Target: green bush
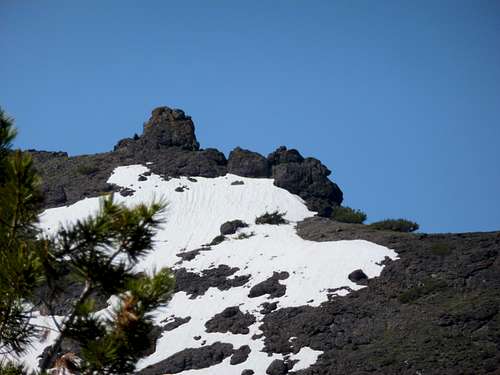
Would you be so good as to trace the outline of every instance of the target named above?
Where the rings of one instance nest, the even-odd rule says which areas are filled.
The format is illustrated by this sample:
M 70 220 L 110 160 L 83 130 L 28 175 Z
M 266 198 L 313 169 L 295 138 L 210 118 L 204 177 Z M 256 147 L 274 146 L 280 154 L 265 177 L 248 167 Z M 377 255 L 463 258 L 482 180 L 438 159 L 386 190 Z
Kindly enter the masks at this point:
M 339 207 L 334 207 L 332 213 L 331 217 L 336 221 L 345 223 L 362 224 L 366 220 L 367 216 L 365 213 L 360 210 L 353 209 L 349 207 L 345 206 L 337 206 Z
M 415 231 L 419 229 L 419 225 L 415 222 L 409 220 L 403 219 L 387 219 L 381 221 L 375 222 L 370 224 L 370 228 L 371 227 L 378 230 L 387 230 L 407 233 Z
M 211 246 L 215 246 L 225 241 L 226 237 L 223 235 L 218 235 L 212 240 L 210 244 L 207 245 Z
M 258 224 L 268 224 L 277 225 L 289 223 L 288 222 L 284 217 L 286 213 L 280 213 L 279 211 L 275 211 L 271 213 L 266 212 L 266 213 L 256 218 L 255 223 Z
M 6 362 L 8 363 L 0 363 L 0 375 L 21 375 L 28 374 L 26 370 L 23 366 L 14 364 L 15 363 Z

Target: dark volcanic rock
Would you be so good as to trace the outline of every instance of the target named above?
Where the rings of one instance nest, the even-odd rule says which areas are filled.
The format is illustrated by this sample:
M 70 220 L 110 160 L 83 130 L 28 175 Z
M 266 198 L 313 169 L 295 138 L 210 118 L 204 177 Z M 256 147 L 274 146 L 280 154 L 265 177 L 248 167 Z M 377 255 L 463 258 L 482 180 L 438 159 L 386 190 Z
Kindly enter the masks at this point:
M 248 227 L 248 224 L 240 220 L 234 220 L 226 222 L 220 226 L 220 233 L 223 235 L 230 235 L 236 233 L 236 232 L 239 228 L 243 228 Z
M 241 375 L 254 375 L 254 371 L 249 369 L 246 369 L 242 371 Z
M 212 249 L 209 247 L 203 247 L 203 248 L 187 251 L 181 252 L 176 254 L 176 256 L 181 258 L 183 260 L 180 262 L 185 261 L 190 261 L 192 260 L 203 251 L 209 251 Z
M 235 350 L 233 356 L 231 357 L 230 364 L 232 365 L 236 365 L 242 363 L 246 361 L 251 351 L 250 347 L 248 345 L 244 345 L 239 348 L 240 349 Z
M 281 146 L 275 150 L 275 151 L 268 155 L 268 160 L 270 165 L 272 166 L 280 164 L 291 163 L 301 163 L 305 160 L 297 150 L 293 149 L 288 150 L 285 146 Z
M 358 270 L 355 270 L 348 275 L 349 280 L 350 280 L 355 283 L 366 283 L 366 281 L 368 278 L 368 276 L 360 269 L 356 269 Z
M 265 316 L 261 328 L 265 336 L 265 352 L 287 354 L 294 353 L 306 346 L 324 352 L 313 366 L 300 372 L 305 375 L 375 374 L 425 374 L 438 375 L 494 373 L 500 371 L 500 353 L 498 349 L 500 333 L 500 233 L 433 234 L 429 235 L 378 231 L 364 225 L 346 224 L 315 216 L 298 224 L 298 234 L 307 240 L 326 241 L 364 239 L 397 250 L 401 259 L 383 262 L 386 266 L 379 277 L 366 280 L 368 287 L 351 293 L 344 297 L 335 297 L 317 307 L 305 306 L 279 309 Z M 290 337 L 296 337 L 291 345 Z
M 168 358 L 137 372 L 137 374 L 144 375 L 154 375 L 173 374 L 193 369 L 198 369 L 207 368 L 220 363 L 226 358 L 232 355 L 234 351 L 232 344 L 217 342 L 211 345 L 198 348 L 192 348 L 186 349 L 173 355 Z
M 230 332 L 234 334 L 248 334 L 249 331 L 248 327 L 255 323 L 256 319 L 252 314 L 241 312 L 238 306 L 225 308 L 221 313 L 217 314 L 205 323 L 206 332 L 219 332 L 223 333 Z
M 148 122 L 144 125 L 144 131 L 142 136 L 138 141 L 142 142 L 147 146 L 156 149 L 163 147 L 168 147 L 177 146 L 189 150 L 199 150 L 199 144 L 196 139 L 194 125 L 190 117 L 186 116 L 183 110 L 177 109 L 172 109 L 168 107 L 160 107 L 152 110 L 152 115 Z
M 175 329 L 184 324 L 188 323 L 191 319 L 189 316 L 184 318 L 178 317 L 174 317 L 174 320 L 164 325 L 162 328 L 163 331 L 171 331 Z
M 269 298 L 275 298 L 280 297 L 284 295 L 286 291 L 286 286 L 279 283 L 279 280 L 283 280 L 289 277 L 288 272 L 274 272 L 272 276 L 266 280 L 255 285 L 251 288 L 248 296 L 251 298 L 258 297 L 269 293 Z
M 327 216 L 331 215 L 331 208 L 341 204 L 343 199 L 343 194 L 338 186 L 327 178 L 332 172 L 318 160 L 313 158 L 309 158 L 303 159 L 301 155 L 295 150 L 288 150 L 283 145 L 267 157 L 272 168 L 271 177 L 275 179 L 274 184 L 291 192 L 298 195 L 306 201 L 308 208 L 314 211 L 318 211 L 319 216 Z
M 268 303 L 270 302 L 265 302 L 260 306 L 262 306 L 262 310 L 259 312 L 264 315 L 269 313 L 277 309 L 277 302 Z
M 143 135 L 120 140 L 112 152 L 90 155 L 70 157 L 64 152 L 49 152 L 29 150 L 43 181 L 42 189 L 46 197 L 45 208 L 73 203 L 86 197 L 92 197 L 118 190 L 116 186 L 110 185 L 106 182 L 114 168 L 125 165 L 147 163 L 152 172 L 159 175 L 172 177 L 187 176 L 216 177 L 231 173 L 243 176 L 256 177 L 274 177 L 276 185 L 302 197 L 310 209 L 317 211 L 320 216 L 330 216 L 332 207 L 342 202 L 342 193 L 338 187 L 327 178 L 331 172 L 317 160 L 310 158 L 305 159 L 295 150 L 291 150 L 281 147 L 269 155 L 267 159 L 260 154 L 239 148 L 232 151 L 228 162 L 223 153 L 215 149 L 200 150 L 196 139 L 193 121 L 181 110 L 161 107 L 154 110 L 151 117 L 145 125 Z M 122 194 L 128 194 L 129 190 L 123 190 Z
M 67 202 L 67 198 L 64 186 L 60 185 L 55 187 L 53 194 L 54 203 L 58 205 L 62 205 L 66 203 Z
M 270 171 L 267 159 L 258 153 L 236 147 L 229 155 L 227 167 L 228 173 L 230 173 L 245 177 L 269 177 Z
M 124 188 L 119 191 L 119 194 L 124 197 L 131 196 L 135 193 L 135 190 L 128 188 Z
M 211 287 L 215 287 L 221 290 L 226 290 L 235 287 L 241 286 L 248 282 L 250 275 L 242 276 L 238 276 L 230 279 L 228 278 L 240 269 L 236 268 L 231 268 L 226 265 L 220 265 L 216 268 L 208 269 L 202 272 L 202 275 L 188 271 L 184 268 L 178 269 L 174 272 L 176 280 L 175 292 L 184 291 L 192 298 L 202 295 Z
M 271 375 L 286 375 L 288 372 L 288 367 L 285 363 L 285 362 L 281 360 L 275 359 L 275 361 L 274 359 L 266 370 L 266 374 Z

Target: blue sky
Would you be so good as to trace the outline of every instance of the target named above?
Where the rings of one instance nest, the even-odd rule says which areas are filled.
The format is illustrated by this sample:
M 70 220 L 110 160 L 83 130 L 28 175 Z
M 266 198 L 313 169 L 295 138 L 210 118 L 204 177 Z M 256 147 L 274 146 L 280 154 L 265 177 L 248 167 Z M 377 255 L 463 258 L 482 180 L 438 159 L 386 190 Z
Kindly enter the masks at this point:
M 423 232 L 500 230 L 500 1 L 459 1 L 218 1 L 70 1 L 0 0 L 0 104 L 15 120 L 20 133 L 17 147 L 68 151 L 71 155 L 109 151 L 118 139 L 140 132 L 153 107 L 165 105 L 182 108 L 194 118 L 201 147 L 216 147 L 227 154 L 236 145 L 267 154 L 282 144 L 299 149 L 303 155 L 318 157 L 333 171 L 332 178 L 344 191 L 346 204 L 366 211 L 370 221 L 391 217 L 406 217 L 420 222 Z

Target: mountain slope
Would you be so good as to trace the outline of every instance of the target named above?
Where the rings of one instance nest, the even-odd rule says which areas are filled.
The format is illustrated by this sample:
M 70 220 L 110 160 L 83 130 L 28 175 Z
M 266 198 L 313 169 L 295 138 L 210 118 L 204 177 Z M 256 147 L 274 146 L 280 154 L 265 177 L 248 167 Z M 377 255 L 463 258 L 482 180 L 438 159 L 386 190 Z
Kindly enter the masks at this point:
M 60 220 L 72 220 L 95 211 L 99 194 L 115 191 L 116 198 L 130 203 L 151 199 L 152 190 L 170 202 L 169 220 L 159 238 L 157 250 L 140 265 L 147 270 L 152 264 L 174 266 L 177 280 L 176 292 L 169 307 L 159 312 L 156 330 L 151 337 L 152 347 L 140 364 L 142 374 L 186 373 L 201 374 L 251 374 L 242 369 L 255 369 L 255 374 L 380 374 L 500 374 L 500 232 L 446 234 L 402 233 L 374 230 L 368 226 L 338 223 L 328 217 L 331 209 L 342 202 L 343 192 L 329 179 L 330 171 L 318 159 L 302 157 L 298 151 L 280 147 L 266 157 L 237 147 L 227 158 L 215 149 L 201 149 L 195 135 L 192 120 L 181 111 L 162 107 L 154 110 L 141 135 L 119 141 L 113 152 L 71 157 L 62 152 L 30 151 L 43 178 L 47 210 L 41 220 L 46 231 L 53 231 Z M 288 226 L 255 225 L 254 217 L 276 209 L 287 211 Z M 221 223 L 237 219 L 243 220 L 249 225 L 227 235 L 224 242 L 218 237 Z M 357 280 L 364 288 L 348 279 L 348 273 L 360 267 L 370 278 Z M 40 353 L 53 337 L 49 334 L 46 342 L 37 343 L 29 361 L 36 366 L 35 353 Z M 50 323 L 50 319 L 40 316 L 37 321 Z M 66 296 L 61 312 L 72 296 Z
M 270 303 L 276 309 L 306 305 L 317 306 L 335 293 L 341 295 L 361 287 L 347 278 L 352 271 L 360 269 L 369 277 L 376 277 L 383 267 L 379 264 L 387 257 L 396 259 L 396 252 L 363 240 L 327 242 L 322 243 L 304 240 L 297 235 L 294 227 L 297 222 L 313 215 L 305 206 L 301 199 L 274 185 L 271 179 L 244 178 L 230 174 L 215 178 L 182 178 L 165 180 L 149 171 L 144 165 L 118 167 L 107 182 L 136 191 L 130 196 L 117 195 L 117 199 L 129 205 L 162 196 L 168 203 L 167 222 L 156 238 L 156 250 L 139 264 L 140 271 L 173 265 L 178 275 L 190 274 L 182 282 L 187 290 L 178 289 L 168 307 L 158 312 L 157 325 L 161 328 L 181 319 L 187 322 L 171 330 L 163 332 L 157 343 L 156 351 L 140 362 L 139 368 L 146 368 L 144 374 L 162 374 L 202 367 L 198 364 L 179 366 L 170 357 L 189 348 L 204 348 L 218 343 L 226 345 L 224 361 L 194 372 L 182 371 L 182 374 L 239 374 L 246 369 L 262 375 L 274 359 L 283 360 L 283 355 L 263 352 L 265 338 L 259 328 L 265 314 L 261 312 Z M 66 207 L 50 209 L 41 214 L 41 227 L 49 234 L 61 224 L 85 217 L 98 209 L 98 198 L 89 198 Z M 321 353 L 306 347 L 297 347 L 297 352 L 286 358 L 288 363 L 298 362 L 292 367 L 295 371 L 312 365 Z M 222 223 L 237 219 L 249 224 L 219 244 L 202 247 L 218 235 Z M 285 218 L 289 223 L 278 225 L 255 225 L 256 217 L 272 211 L 286 212 Z M 190 289 L 207 272 L 231 269 L 230 275 L 221 274 L 215 284 L 210 280 L 200 284 L 197 290 Z M 237 348 L 249 356 L 243 363 L 233 364 Z M 189 260 L 184 255 L 202 249 L 194 258 Z M 290 336 L 290 348 L 295 344 Z M 229 281 L 239 280 L 234 286 Z

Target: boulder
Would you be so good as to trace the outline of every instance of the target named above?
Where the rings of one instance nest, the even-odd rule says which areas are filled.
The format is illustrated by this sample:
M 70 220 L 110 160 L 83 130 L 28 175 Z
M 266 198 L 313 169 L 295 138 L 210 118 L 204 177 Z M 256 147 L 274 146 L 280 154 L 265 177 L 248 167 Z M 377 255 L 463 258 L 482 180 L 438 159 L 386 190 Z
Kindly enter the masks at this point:
M 282 360 L 274 359 L 266 370 L 266 374 L 271 375 L 286 375 L 288 372 L 288 367 L 283 360 Z
M 241 176 L 246 177 L 262 178 L 269 177 L 270 171 L 268 160 L 263 156 L 258 153 L 236 147 L 230 154 L 228 159 L 227 170 L 230 173 Z
M 365 283 L 368 278 L 368 276 L 360 269 L 356 269 L 358 270 L 355 270 L 348 275 L 349 280 L 355 283 Z
M 243 228 L 248 227 L 248 224 L 240 220 L 234 220 L 226 222 L 220 226 L 220 233 L 223 235 L 230 235 L 236 233 L 236 232 L 239 228 Z

